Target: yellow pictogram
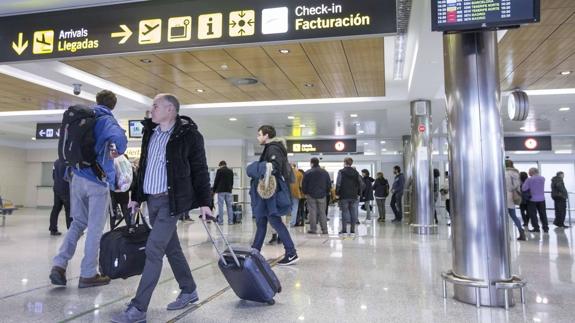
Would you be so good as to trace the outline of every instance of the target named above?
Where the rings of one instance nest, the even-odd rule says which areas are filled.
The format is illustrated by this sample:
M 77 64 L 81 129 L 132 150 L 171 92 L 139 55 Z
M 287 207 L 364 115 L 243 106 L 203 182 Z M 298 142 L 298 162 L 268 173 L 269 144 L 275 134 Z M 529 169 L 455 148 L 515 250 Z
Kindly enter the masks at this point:
M 53 52 L 54 44 L 54 30 L 46 30 L 44 31 L 37 31 L 34 33 L 33 50 L 33 54 L 49 54 Z
M 19 33 L 18 36 L 18 43 L 12 42 L 12 47 L 15 52 L 19 55 L 20 55 L 25 51 L 28 46 L 28 41 L 24 41 L 23 38 L 23 33 Z
M 133 34 L 129 27 L 123 24 L 119 26 L 122 30 L 121 32 L 117 32 L 111 33 L 111 37 L 113 38 L 117 38 L 122 37 L 122 38 L 119 42 L 119 44 L 124 44 L 132 35 Z
M 215 13 L 209 14 L 200 15 L 198 19 L 198 39 L 214 39 L 222 37 L 223 19 L 223 15 L 220 13 Z
M 232 37 L 249 36 L 254 35 L 255 31 L 255 11 L 251 10 L 244 10 L 242 11 L 238 11 L 230 12 L 229 19 L 229 36 Z
M 161 42 L 162 34 L 162 19 L 150 19 L 148 20 L 143 20 L 139 22 L 139 44 L 155 44 Z
M 168 42 L 175 42 L 188 41 L 191 39 L 192 31 L 192 17 L 188 16 L 184 17 L 173 17 L 169 19 L 168 24 Z
M 301 144 L 293 144 L 293 149 L 292 149 L 294 153 L 297 152 L 301 152 Z

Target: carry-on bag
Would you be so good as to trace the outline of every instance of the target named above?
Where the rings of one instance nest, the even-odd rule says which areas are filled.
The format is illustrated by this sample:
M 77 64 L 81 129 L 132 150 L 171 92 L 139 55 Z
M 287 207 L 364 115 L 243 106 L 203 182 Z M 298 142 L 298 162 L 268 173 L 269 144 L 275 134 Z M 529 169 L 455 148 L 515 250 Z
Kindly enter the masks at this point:
M 138 211 L 132 225 L 127 225 L 115 228 L 103 235 L 100 242 L 100 251 L 99 258 L 100 270 L 102 274 L 113 279 L 121 278 L 125 279 L 132 276 L 139 275 L 143 272 L 146 258 L 145 252 L 147 240 L 150 233 L 150 229 L 141 218 L 141 213 Z
M 281 285 L 277 277 L 269 264 L 257 249 L 243 247 L 231 246 L 217 223 L 213 223 L 219 232 L 227 248 L 222 252 L 218 247 L 205 221 L 206 219 L 201 220 L 220 258 L 218 266 L 236 295 L 241 299 L 264 303 L 271 305 L 275 304 L 273 297 L 281 291 Z
M 242 205 L 238 203 L 234 203 L 232 206 L 233 214 L 233 223 L 236 224 L 241 224 L 243 215 Z

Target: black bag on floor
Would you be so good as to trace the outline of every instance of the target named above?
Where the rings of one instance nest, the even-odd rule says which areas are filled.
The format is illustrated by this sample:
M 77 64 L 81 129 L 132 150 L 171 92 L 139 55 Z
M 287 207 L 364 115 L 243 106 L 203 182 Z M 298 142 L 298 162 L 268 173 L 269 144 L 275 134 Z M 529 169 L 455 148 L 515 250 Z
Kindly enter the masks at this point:
M 300 199 L 298 205 L 297 215 L 296 224 L 295 226 L 304 226 L 304 223 L 306 211 L 305 199 Z
M 281 285 L 270 265 L 260 253 L 256 249 L 244 247 L 232 247 L 227 240 L 220 227 L 215 222 L 215 225 L 227 248 L 224 252 L 221 252 L 215 242 L 209 229 L 206 224 L 203 218 L 201 220 L 210 238 L 220 257 L 218 264 L 221 271 L 236 295 L 241 299 L 265 303 L 271 305 L 275 304 L 273 297 L 281 291 Z
M 101 239 L 100 244 L 100 248 L 99 261 L 101 274 L 105 275 L 113 279 L 121 278 L 125 279 L 132 276 L 139 275 L 143 272 L 146 258 L 145 252 L 147 239 L 150 233 L 149 227 L 140 220 L 141 214 L 137 213 L 134 225 L 118 227 L 104 234 Z
M 233 222 L 234 224 L 238 224 L 242 223 L 243 214 L 242 209 L 242 205 L 238 204 L 240 203 L 235 203 L 232 205 L 233 215 Z

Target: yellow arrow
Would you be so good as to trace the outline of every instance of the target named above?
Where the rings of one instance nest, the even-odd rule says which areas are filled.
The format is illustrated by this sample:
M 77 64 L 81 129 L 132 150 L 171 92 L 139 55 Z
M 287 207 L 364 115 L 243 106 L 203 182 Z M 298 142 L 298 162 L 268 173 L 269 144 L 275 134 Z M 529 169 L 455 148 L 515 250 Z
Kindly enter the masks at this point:
M 111 37 L 114 38 L 123 37 L 119 42 L 119 44 L 124 44 L 130 38 L 133 33 L 132 32 L 126 25 L 123 24 L 119 27 L 124 31 L 120 32 L 115 32 L 111 34 Z
M 14 42 L 12 42 L 12 47 L 17 54 L 20 55 L 25 51 L 28 46 L 28 41 L 23 42 L 23 33 L 19 33 L 18 40 L 18 44 L 17 44 Z

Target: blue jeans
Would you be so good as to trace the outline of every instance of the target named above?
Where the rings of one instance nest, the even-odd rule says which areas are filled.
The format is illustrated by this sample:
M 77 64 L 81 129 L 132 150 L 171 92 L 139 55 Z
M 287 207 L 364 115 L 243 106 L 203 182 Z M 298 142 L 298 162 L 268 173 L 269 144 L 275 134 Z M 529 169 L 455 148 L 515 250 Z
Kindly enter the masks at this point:
M 73 176 L 70 188 L 70 207 L 73 220 L 61 246 L 58 253 L 53 260 L 53 265 L 63 268 L 67 268 L 68 263 L 75 253 L 78 241 L 87 228 L 86 239 L 84 249 L 84 256 L 81 263 L 81 269 L 80 276 L 84 278 L 90 278 L 95 276 L 98 272 L 98 253 L 100 245 L 100 241 L 108 216 L 107 212 L 110 201 L 110 193 L 107 187 L 80 176 Z
M 224 203 L 225 202 L 227 210 L 228 220 L 228 224 L 233 224 L 233 207 L 232 209 L 233 200 L 232 193 L 220 192 L 221 193 L 217 193 L 218 205 L 218 223 L 223 225 Z
M 524 231 L 523 230 L 521 223 L 516 214 L 516 209 L 514 208 L 508 208 L 508 212 L 510 216 L 515 224 L 519 231 L 520 232 Z
M 269 216 L 265 215 L 256 217 L 256 221 L 257 227 L 252 247 L 260 251 L 263 245 L 265 239 L 267 228 L 268 221 L 277 234 L 284 246 L 285 252 L 287 256 L 292 256 L 296 254 L 295 246 L 287 229 L 282 220 L 281 216 Z
M 350 223 L 350 233 L 355 233 L 355 226 L 357 222 L 358 218 L 358 199 L 341 199 L 339 203 L 342 214 L 342 218 L 341 222 L 342 224 L 342 228 L 341 232 L 346 233 L 347 231 L 347 223 Z
M 292 209 L 290 222 L 290 226 L 292 227 L 296 225 L 298 212 L 299 200 L 300 199 L 292 198 Z

